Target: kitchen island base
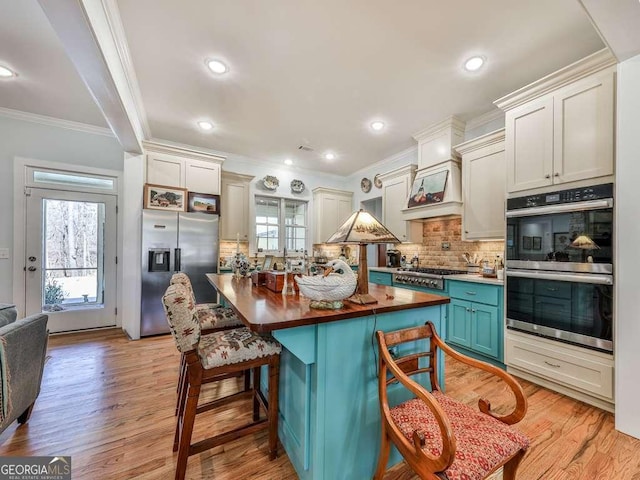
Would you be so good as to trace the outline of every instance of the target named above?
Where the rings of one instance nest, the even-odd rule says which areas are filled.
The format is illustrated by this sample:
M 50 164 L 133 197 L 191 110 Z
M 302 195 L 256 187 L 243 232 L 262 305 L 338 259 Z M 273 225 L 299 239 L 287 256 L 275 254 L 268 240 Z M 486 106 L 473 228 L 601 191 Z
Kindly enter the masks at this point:
M 307 480 L 347 480 L 371 478 L 375 470 L 380 442 L 380 416 L 378 398 L 378 354 L 373 335 L 376 330 L 392 331 L 424 324 L 427 320 L 432 321 L 442 336 L 446 305 L 429 307 L 379 314 L 339 321 L 272 331 L 272 335 L 282 344 L 280 379 L 280 416 L 279 433 L 280 439 L 300 479 Z M 411 396 L 401 385 L 394 385 L 390 392 L 390 398 L 394 403 L 406 400 Z M 390 457 L 389 467 L 398 463 L 403 459 L 394 448 Z M 422 384 L 430 388 L 428 374 L 415 377 Z M 403 355 L 411 352 L 415 346 L 408 345 L 397 353 Z M 443 379 L 443 360 L 439 357 L 438 374 Z

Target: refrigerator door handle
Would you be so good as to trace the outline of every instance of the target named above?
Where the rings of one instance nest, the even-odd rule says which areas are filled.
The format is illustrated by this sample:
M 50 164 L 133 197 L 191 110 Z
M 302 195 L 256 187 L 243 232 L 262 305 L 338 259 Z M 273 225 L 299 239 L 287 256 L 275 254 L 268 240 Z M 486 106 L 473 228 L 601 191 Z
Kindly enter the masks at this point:
M 176 248 L 174 251 L 174 271 L 179 272 L 177 271 L 181 271 L 181 248 Z

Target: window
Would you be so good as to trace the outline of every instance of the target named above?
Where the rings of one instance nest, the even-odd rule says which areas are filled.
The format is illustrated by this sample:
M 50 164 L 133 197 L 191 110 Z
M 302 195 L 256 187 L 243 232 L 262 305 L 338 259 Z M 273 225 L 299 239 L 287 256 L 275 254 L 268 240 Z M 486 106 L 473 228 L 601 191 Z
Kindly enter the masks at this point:
M 297 200 L 255 196 L 256 248 L 265 252 L 283 250 L 286 246 L 288 250 L 306 250 L 307 228 L 307 202 Z

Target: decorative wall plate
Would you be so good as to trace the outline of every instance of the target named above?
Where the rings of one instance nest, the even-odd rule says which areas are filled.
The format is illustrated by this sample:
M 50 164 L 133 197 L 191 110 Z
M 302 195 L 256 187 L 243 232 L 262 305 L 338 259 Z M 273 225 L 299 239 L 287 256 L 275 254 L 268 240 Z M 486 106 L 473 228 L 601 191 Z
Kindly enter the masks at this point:
M 361 180 L 361 188 L 364 193 L 368 193 L 371 190 L 372 184 L 371 180 L 366 177 Z
M 269 190 L 276 190 L 279 185 L 279 181 L 275 176 L 267 175 L 262 180 L 264 187 Z
M 382 182 L 380 178 L 380 174 L 376 174 L 374 177 L 373 182 L 376 188 L 382 188 Z
M 303 182 L 301 180 L 295 179 L 293 181 L 292 179 L 290 186 L 293 193 L 301 193 L 305 190 L 305 186 Z

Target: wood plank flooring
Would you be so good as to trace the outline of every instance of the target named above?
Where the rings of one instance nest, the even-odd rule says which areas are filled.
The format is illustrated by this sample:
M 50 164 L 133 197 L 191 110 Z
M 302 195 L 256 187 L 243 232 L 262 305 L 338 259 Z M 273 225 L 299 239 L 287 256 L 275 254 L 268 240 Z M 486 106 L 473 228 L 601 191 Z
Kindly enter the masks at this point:
M 176 459 L 172 451 L 176 378 L 179 358 L 171 336 L 164 336 L 130 341 L 118 330 L 101 331 L 51 337 L 41 393 L 29 422 L 18 429 L 15 422 L 0 435 L 0 455 L 72 455 L 73 480 L 130 479 L 172 479 Z M 532 439 L 532 446 L 519 469 L 519 479 L 563 480 L 567 479 L 640 480 L 640 441 L 615 431 L 613 415 L 522 380 L 529 402 L 529 412 L 518 427 Z M 263 480 L 288 480 L 298 478 L 284 451 L 280 449 L 278 459 L 268 462 L 266 432 L 261 432 L 192 457 L 188 461 L 187 478 L 226 480 L 248 479 Z M 449 360 L 447 366 L 447 392 L 463 401 L 473 403 L 482 395 L 490 399 L 494 408 L 500 405 L 507 409 L 508 403 L 502 384 L 485 375 L 473 373 Z M 202 438 L 206 432 L 223 430 L 250 415 L 250 407 L 227 407 L 223 410 L 200 415 L 196 422 L 195 438 Z M 385 480 L 414 480 L 418 478 L 402 463 L 386 473 Z M 239 386 L 235 378 L 211 389 L 209 395 L 219 395 Z

